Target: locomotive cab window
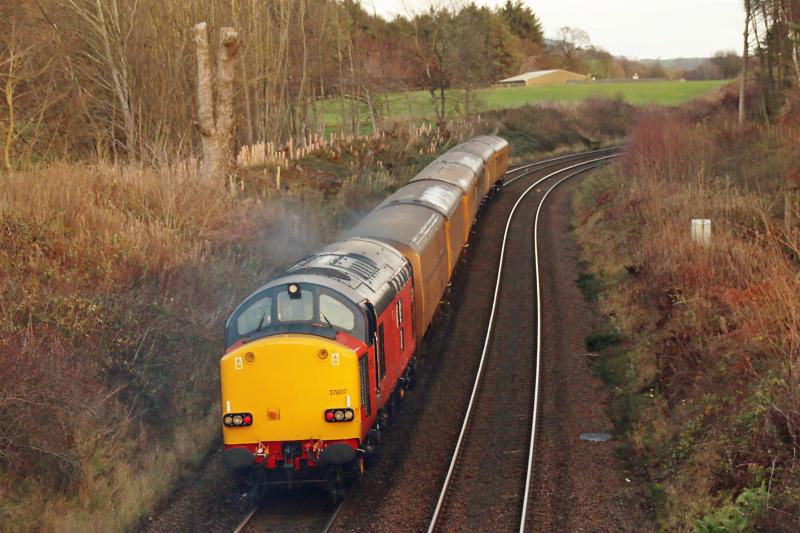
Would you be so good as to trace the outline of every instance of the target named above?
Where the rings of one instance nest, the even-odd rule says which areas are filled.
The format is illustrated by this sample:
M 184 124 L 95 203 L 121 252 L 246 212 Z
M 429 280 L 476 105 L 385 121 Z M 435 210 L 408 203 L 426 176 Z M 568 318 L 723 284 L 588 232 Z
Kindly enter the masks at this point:
M 314 316 L 314 295 L 312 291 L 304 290 L 297 296 L 293 297 L 286 291 L 279 292 L 277 296 L 277 320 L 280 322 L 294 322 L 311 321 Z
M 333 297 L 326 294 L 321 294 L 319 298 L 319 305 L 320 317 L 322 321 L 334 327 L 349 331 L 353 330 L 355 326 L 355 316 L 352 310 L 343 303 Z
M 280 334 L 299 324 L 311 329 L 307 332 L 313 335 L 314 327 L 327 328 L 348 333 L 354 337 L 363 341 L 367 339 L 366 315 L 354 304 L 336 292 L 320 286 L 308 284 L 290 284 L 291 290 L 286 287 L 274 287 L 254 296 L 233 315 L 226 331 L 226 345 L 230 346 L 241 338 L 259 333 L 266 335 Z
M 243 336 L 258 330 L 271 324 L 272 301 L 272 297 L 264 297 L 257 300 L 242 313 L 239 316 L 236 321 L 236 325 L 239 336 Z

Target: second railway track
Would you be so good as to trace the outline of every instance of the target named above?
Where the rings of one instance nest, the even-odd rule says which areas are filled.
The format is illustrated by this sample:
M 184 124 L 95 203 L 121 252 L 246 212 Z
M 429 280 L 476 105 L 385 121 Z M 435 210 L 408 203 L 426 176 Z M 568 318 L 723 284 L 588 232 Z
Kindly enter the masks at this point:
M 546 168 L 561 167 L 538 179 L 524 189 L 510 211 L 503 236 L 491 313 L 476 377 L 454 452 L 427 531 L 500 530 L 525 530 L 535 439 L 541 329 L 536 232 L 539 212 L 550 191 L 567 179 L 592 169 L 615 156 L 612 149 L 596 157 L 577 163 L 575 155 L 519 168 L 508 184 Z

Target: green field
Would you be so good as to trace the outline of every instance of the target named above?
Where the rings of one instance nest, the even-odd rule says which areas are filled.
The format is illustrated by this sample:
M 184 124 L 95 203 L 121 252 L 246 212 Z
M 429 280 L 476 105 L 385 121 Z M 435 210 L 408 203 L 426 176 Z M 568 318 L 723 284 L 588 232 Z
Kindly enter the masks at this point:
M 596 84 L 581 84 L 543 87 L 491 88 L 475 90 L 471 96 L 470 109 L 481 111 L 518 107 L 530 104 L 557 102 L 577 102 L 590 97 L 622 98 L 635 105 L 651 104 L 672 106 L 713 91 L 730 82 L 726 81 L 665 81 L 661 82 L 640 82 Z M 430 94 L 424 91 L 385 94 L 375 99 L 382 120 L 432 120 L 435 116 Z M 342 118 L 351 112 L 347 109 L 343 116 L 341 100 L 327 100 L 322 106 L 326 127 L 338 130 L 343 123 L 350 123 Z M 464 90 L 449 90 L 447 96 L 449 118 L 462 117 L 466 106 Z M 369 129 L 370 119 L 366 105 L 359 105 L 359 122 Z M 345 107 L 350 108 L 349 102 Z

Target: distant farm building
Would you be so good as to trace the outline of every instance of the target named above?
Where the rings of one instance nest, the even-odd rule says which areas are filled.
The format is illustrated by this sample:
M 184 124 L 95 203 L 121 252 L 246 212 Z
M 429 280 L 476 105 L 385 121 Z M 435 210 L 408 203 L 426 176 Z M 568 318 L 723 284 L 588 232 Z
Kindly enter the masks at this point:
M 564 70 L 546 70 L 529 72 L 498 81 L 497 85 L 502 87 L 517 86 L 532 86 L 561 85 L 569 83 L 584 82 L 588 80 L 587 76 Z

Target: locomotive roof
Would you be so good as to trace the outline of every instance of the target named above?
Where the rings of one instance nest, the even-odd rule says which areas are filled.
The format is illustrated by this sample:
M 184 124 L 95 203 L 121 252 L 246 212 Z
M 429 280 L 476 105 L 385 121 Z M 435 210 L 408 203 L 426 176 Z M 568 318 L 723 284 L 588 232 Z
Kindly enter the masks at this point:
M 462 189 L 456 185 L 442 181 L 427 179 L 413 181 L 401 188 L 379 205 L 377 210 L 390 205 L 406 204 L 415 205 L 422 205 L 434 210 L 446 217 L 450 218 L 461 200 L 463 193 Z
M 267 287 L 293 282 L 307 282 L 327 286 L 343 294 L 356 303 L 367 299 L 380 312 L 391 302 L 410 277 L 411 271 L 405 257 L 392 247 L 379 241 L 356 238 L 334 243 L 301 260 L 287 270 L 283 276 L 269 283 Z

